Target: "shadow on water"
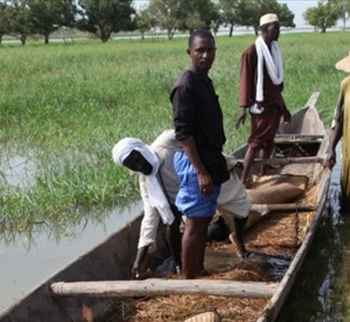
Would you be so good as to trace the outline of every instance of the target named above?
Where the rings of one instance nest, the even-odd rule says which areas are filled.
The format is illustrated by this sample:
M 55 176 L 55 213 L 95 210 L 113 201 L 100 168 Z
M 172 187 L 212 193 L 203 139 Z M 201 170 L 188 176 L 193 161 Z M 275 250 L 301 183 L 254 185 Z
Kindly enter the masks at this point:
M 350 298 L 348 294 L 350 290 L 350 215 L 343 212 L 340 205 L 340 167 L 338 163 L 333 170 L 329 192 L 328 203 L 324 213 L 323 218 L 315 236 L 313 243 L 287 301 L 284 306 L 279 317 L 278 322 L 333 322 L 348 321 L 350 317 Z

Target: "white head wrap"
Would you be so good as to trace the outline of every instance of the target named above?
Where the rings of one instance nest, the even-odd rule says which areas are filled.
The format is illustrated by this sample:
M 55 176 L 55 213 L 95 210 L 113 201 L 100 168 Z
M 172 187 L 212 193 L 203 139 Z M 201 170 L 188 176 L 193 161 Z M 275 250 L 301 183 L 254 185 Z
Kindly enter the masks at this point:
M 120 141 L 113 147 L 112 154 L 113 161 L 119 166 L 123 166 L 123 163 L 133 150 L 140 152 L 145 159 L 150 163 L 153 169 L 151 174 L 146 176 L 146 182 L 147 188 L 149 195 L 150 202 L 153 207 L 157 209 L 162 219 L 163 223 L 168 225 L 172 224 L 174 220 L 174 216 L 172 212 L 168 201 L 161 185 L 157 176 L 160 165 L 160 161 L 156 153 L 152 149 L 152 147 L 145 144 L 139 139 L 131 138 L 125 138 Z
M 269 13 L 267 14 L 266 14 L 260 17 L 259 25 L 260 27 L 264 25 L 269 23 L 278 22 L 279 20 L 277 15 L 273 13 Z

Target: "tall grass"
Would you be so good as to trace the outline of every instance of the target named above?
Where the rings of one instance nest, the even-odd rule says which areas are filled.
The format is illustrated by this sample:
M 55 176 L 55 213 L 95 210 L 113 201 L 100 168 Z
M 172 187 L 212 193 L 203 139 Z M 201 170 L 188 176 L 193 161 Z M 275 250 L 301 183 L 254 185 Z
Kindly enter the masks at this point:
M 45 46 L 30 45 L 25 47 L 0 47 L 0 142 L 2 146 L 11 145 L 36 151 L 39 170 L 35 184 L 28 191 L 5 185 L 0 176 L 0 218 L 3 225 L 19 226 L 42 220 L 50 223 L 65 218 L 74 218 L 75 214 L 81 214 L 81 209 L 94 207 L 101 208 L 123 203 L 136 197 L 136 180 L 130 178 L 125 171 L 116 167 L 111 160 L 111 147 L 121 138 L 127 136 L 139 137 L 150 143 L 163 129 L 171 127 L 171 112 L 168 94 L 177 76 L 189 63 L 185 53 L 186 39 L 179 39 L 172 41 L 121 41 L 102 44 L 97 42 L 77 43 L 72 45 L 56 44 Z M 340 81 L 344 75 L 334 69 L 334 63 L 349 51 L 347 33 L 319 33 L 282 35 L 281 44 L 285 58 L 286 76 L 284 98 L 292 111 L 302 107 L 313 90 L 321 90 L 319 110 L 327 126 L 331 121 Z M 225 117 L 225 128 L 228 140 L 225 150 L 230 151 L 245 141 L 249 126 L 236 131 L 233 126 L 238 110 L 239 60 L 241 52 L 255 40 L 251 35 L 231 38 L 220 37 L 217 42 L 217 58 L 211 74 L 218 92 Z

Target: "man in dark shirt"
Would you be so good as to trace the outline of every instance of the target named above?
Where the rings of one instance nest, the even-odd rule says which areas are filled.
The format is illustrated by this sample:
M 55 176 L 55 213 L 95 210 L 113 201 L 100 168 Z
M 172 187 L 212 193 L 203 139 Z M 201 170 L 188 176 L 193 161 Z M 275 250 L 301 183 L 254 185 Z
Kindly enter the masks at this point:
M 186 278 L 192 278 L 201 274 L 204 270 L 203 266 L 207 226 L 216 210 L 218 197 L 222 183 L 230 178 L 225 159 L 222 153 L 222 149 L 226 139 L 223 127 L 223 116 L 218 99 L 208 73 L 214 61 L 216 52 L 215 41 L 211 33 L 207 30 L 197 30 L 190 35 L 187 52 L 191 60 L 191 67 L 182 74 L 176 82 L 170 96 L 173 106 L 173 112 L 176 137 L 183 151 L 175 153 L 174 160 L 175 170 L 179 180 L 180 188 L 176 200 L 176 206 L 187 218 L 182 243 L 182 267 Z

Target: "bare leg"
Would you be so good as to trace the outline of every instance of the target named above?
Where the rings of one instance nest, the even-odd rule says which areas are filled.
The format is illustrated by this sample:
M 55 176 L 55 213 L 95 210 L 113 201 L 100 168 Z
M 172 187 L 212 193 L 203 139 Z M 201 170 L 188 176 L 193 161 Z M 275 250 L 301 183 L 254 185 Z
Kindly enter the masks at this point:
M 265 159 L 269 159 L 271 157 L 273 149 L 273 142 L 270 143 L 272 144 L 265 145 L 262 150 L 263 152 L 262 158 Z M 269 166 L 268 165 L 264 165 L 262 171 L 262 175 L 264 175 Z
M 235 234 L 232 235 L 233 239 L 236 244 L 239 256 L 243 258 L 246 257 L 247 253 L 247 251 L 244 244 L 243 233 L 244 227 L 247 221 L 247 218 L 234 218 L 235 228 Z
M 198 255 L 198 268 L 199 266 L 198 273 L 200 274 L 204 272 L 204 259 L 205 255 L 206 241 L 208 226 L 211 220 L 211 218 L 207 218 L 205 219 L 201 219 L 200 221 L 200 225 L 198 229 L 199 230 L 198 232 L 200 243 L 199 242 L 200 247 Z
M 178 272 L 181 266 L 181 236 L 179 227 L 181 220 L 181 216 L 177 214 L 175 217 L 175 220 L 172 225 L 167 227 L 167 241 L 170 252 L 170 254 L 174 257 L 176 264 L 176 265 Z
M 249 186 L 247 180 L 249 176 L 250 170 L 257 151 L 257 149 L 256 147 L 249 144 L 245 155 L 244 162 L 244 167 L 242 172 L 241 181 L 247 186 Z
M 189 217 L 186 221 L 185 229 L 182 240 L 182 269 L 186 279 L 191 279 L 199 275 L 203 268 L 203 264 L 205 247 L 206 235 L 207 227 L 210 221 L 210 218 L 206 219 L 189 219 Z

